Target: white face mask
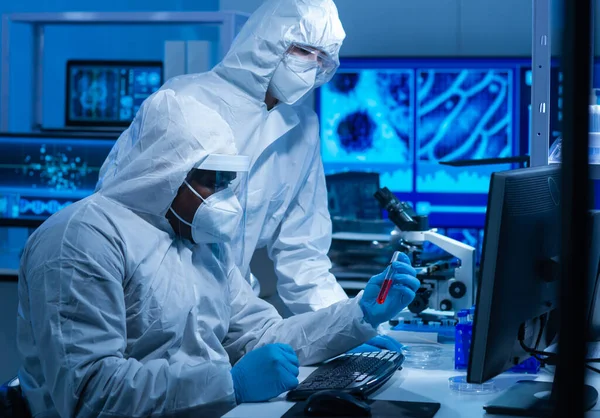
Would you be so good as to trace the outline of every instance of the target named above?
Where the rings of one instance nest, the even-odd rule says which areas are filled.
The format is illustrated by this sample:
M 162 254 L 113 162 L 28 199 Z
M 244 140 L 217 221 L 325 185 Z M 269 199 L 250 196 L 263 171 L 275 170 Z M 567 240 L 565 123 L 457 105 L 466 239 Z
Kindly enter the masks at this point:
M 317 76 L 318 64 L 314 61 L 309 61 L 290 55 L 284 58 L 275 70 L 269 86 L 269 91 L 275 98 L 284 103 L 292 105 L 302 98 L 314 88 Z
M 192 223 L 190 223 L 181 218 L 171 206 L 169 209 L 178 220 L 191 228 L 192 238 L 195 243 L 217 243 L 230 242 L 236 232 L 243 233 L 237 230 L 243 214 L 243 210 L 237 198 L 231 188 L 227 188 L 213 194 L 205 200 L 195 189 L 190 186 L 188 182 L 184 180 L 184 184 L 198 197 L 203 201 L 196 211 Z

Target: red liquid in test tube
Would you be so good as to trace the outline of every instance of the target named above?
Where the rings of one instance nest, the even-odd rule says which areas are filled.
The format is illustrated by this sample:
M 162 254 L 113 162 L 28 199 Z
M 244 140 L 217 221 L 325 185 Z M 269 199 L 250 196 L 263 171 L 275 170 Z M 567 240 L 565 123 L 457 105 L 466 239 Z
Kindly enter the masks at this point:
M 401 252 L 397 251 L 393 255 L 391 260 L 389 264 L 389 268 L 387 272 L 377 298 L 377 304 L 383 304 L 385 301 L 392 285 L 392 278 L 393 274 L 392 265 L 393 262 L 398 260 L 400 253 Z

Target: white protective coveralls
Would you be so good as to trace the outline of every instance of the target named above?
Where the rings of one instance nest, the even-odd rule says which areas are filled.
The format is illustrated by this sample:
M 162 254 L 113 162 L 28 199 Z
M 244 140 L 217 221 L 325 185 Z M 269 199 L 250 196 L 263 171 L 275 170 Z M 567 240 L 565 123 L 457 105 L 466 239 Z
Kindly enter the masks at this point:
M 237 261 L 241 271 L 248 281 L 252 281 L 249 264 L 255 249 L 267 247 L 269 256 L 273 262 L 278 280 L 277 289 L 280 297 L 293 314 L 321 309 L 348 297 L 330 272 L 331 265 L 328 254 L 331 243 L 331 226 L 324 173 L 320 153 L 319 126 L 317 115 L 310 107 L 302 105 L 291 106 L 280 103 L 269 112 L 264 102 L 271 78 L 292 42 L 316 47 L 326 52 L 339 64 L 338 53 L 345 35 L 334 3 L 330 0 L 267 0 L 252 15 L 242 29 L 225 58 L 210 72 L 176 77 L 167 82 L 164 87 L 193 97 L 217 111 L 231 127 L 240 154 L 250 156 L 252 165 L 249 173 L 246 227 L 244 239 L 245 255 Z M 102 167 L 98 188 L 102 186 L 102 179 L 111 169 L 114 151 Z M 319 84 L 330 80 L 334 71 L 318 78 Z M 129 140 L 125 136 L 118 143 Z
M 19 379 L 33 415 L 37 417 L 82 417 L 217 416 L 236 405 L 230 369 L 246 352 L 269 343 L 280 342 L 292 345 L 302 364 L 315 363 L 345 351 L 373 337 L 377 332 L 364 321 L 358 299 L 344 301 L 323 310 L 283 320 L 271 305 L 255 296 L 233 262 L 224 265 L 216 256 L 211 245 L 192 243 L 175 235 L 165 215 L 189 171 L 211 153 L 236 154 L 231 131 L 217 114 L 193 98 L 165 89 L 146 100 L 131 126 L 120 139 L 129 146 L 119 149 L 111 175 L 105 177 L 101 191 L 66 208 L 51 217 L 31 237 L 24 252 L 19 275 L 18 346 L 22 362 Z

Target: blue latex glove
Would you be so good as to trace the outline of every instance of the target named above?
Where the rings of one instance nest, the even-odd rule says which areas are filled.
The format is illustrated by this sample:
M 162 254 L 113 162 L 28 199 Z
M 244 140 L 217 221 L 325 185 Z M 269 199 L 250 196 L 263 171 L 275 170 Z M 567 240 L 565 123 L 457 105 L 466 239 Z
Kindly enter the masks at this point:
M 416 277 L 416 272 L 412 267 L 407 255 L 401 252 L 399 260 L 395 262 L 384 271 L 378 275 L 372 277 L 368 282 L 361 300 L 359 304 L 363 312 L 365 320 L 375 328 L 380 324 L 390 320 L 406 308 L 415 297 L 415 293 L 420 286 L 420 282 Z M 393 268 L 392 281 L 392 285 L 389 291 L 386 301 L 382 304 L 377 304 L 377 298 L 389 268 Z
M 384 335 L 379 335 L 366 342 L 367 345 L 373 346 L 379 349 L 384 349 L 392 351 L 401 352 L 403 345 L 391 337 Z
M 237 403 L 250 402 L 261 402 L 266 401 L 298 386 L 299 361 L 292 347 L 286 344 L 269 344 L 248 353 L 238 361 L 231 370 Z
M 392 351 L 401 352 L 403 345 L 398 342 L 392 338 L 388 336 L 382 335 L 378 335 L 365 343 L 347 352 L 350 353 L 375 352 L 384 349 Z

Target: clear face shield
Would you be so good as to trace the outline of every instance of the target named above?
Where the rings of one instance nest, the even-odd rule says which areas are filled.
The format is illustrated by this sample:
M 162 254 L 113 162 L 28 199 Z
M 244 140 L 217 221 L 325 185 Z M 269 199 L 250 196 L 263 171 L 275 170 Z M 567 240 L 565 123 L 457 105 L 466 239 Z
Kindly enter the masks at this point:
M 234 255 L 244 251 L 244 235 L 246 220 L 247 186 L 249 162 L 249 158 L 245 156 L 212 154 L 196 167 L 190 171 L 171 206 L 168 215 L 176 233 L 181 237 L 189 239 L 196 244 L 223 244 L 230 245 Z

